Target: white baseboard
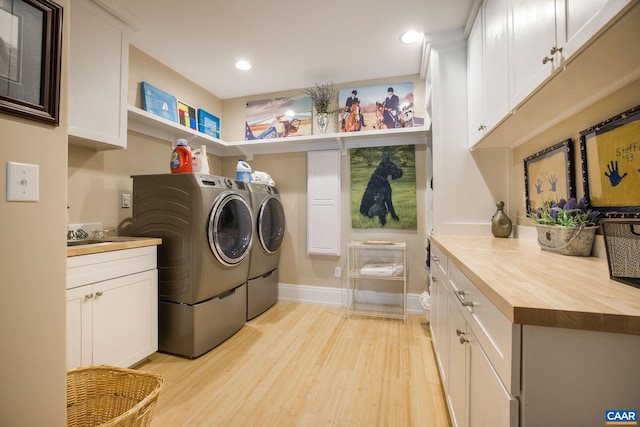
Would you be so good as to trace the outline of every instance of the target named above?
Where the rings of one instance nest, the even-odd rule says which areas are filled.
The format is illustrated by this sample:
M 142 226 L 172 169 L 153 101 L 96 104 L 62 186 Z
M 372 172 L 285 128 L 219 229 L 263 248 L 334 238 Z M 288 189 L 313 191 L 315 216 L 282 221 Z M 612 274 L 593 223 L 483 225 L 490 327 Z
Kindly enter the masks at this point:
M 346 289 L 329 287 L 325 287 L 302 285 L 296 285 L 279 283 L 278 288 L 279 293 L 278 300 L 320 305 L 346 307 L 347 295 Z M 365 292 L 366 299 L 371 302 L 380 304 L 394 302 L 400 303 L 397 294 L 381 292 Z M 408 314 L 421 314 L 424 312 L 420 303 L 418 294 L 407 294 L 407 305 L 406 309 Z

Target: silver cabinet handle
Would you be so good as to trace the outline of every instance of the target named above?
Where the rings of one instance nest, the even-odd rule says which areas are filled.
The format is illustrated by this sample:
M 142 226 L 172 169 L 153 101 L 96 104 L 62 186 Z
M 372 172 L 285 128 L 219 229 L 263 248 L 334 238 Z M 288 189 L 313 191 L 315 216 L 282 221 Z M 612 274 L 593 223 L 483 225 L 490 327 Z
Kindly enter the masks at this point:
M 460 343 L 463 344 L 468 343 L 469 341 L 466 337 L 466 335 L 461 335 L 459 339 Z
M 461 335 L 465 334 L 465 332 L 459 329 L 456 329 L 456 334 L 457 336 L 461 336 Z
M 559 48 L 555 46 L 553 46 L 550 50 L 550 54 L 553 55 L 557 53 L 561 53 L 563 49 L 562 47 Z
M 96 297 L 100 297 L 103 296 L 103 292 L 102 291 L 98 291 L 97 293 L 96 291 Z
M 474 305 L 474 303 L 470 301 L 466 301 L 465 298 L 465 291 L 454 291 L 455 294 L 463 307 L 473 307 Z
M 482 131 L 486 130 L 486 125 L 481 125 L 478 127 L 478 131 Z
M 546 63 L 551 62 L 555 59 L 551 56 L 547 56 L 542 59 L 542 64 L 548 64 Z
M 88 300 L 93 298 L 93 294 L 92 293 L 90 294 L 86 294 L 84 298 Z
M 436 276 L 432 276 L 432 281 L 434 282 L 438 282 L 439 280 L 440 279 Z

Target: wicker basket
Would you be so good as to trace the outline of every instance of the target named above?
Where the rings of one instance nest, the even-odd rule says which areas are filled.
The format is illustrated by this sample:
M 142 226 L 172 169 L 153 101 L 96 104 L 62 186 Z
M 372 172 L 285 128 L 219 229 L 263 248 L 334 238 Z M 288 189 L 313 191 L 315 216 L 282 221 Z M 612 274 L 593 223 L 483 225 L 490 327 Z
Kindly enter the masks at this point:
M 159 374 L 109 366 L 91 366 L 74 369 L 67 372 L 67 426 L 149 426 L 163 381 Z
M 605 243 L 610 276 L 611 279 L 618 281 L 640 288 L 640 243 L 640 220 L 608 220 L 606 221 L 601 221 Z

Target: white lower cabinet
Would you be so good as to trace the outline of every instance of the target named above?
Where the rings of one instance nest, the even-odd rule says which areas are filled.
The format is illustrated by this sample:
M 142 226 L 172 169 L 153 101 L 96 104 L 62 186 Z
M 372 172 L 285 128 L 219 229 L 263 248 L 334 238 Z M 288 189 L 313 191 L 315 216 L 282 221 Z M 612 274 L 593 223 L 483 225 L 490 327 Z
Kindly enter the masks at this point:
M 84 280 L 90 283 L 67 289 L 67 369 L 81 366 L 105 364 L 123 367 L 129 367 L 143 359 L 157 350 L 157 287 L 156 246 L 97 254 L 85 255 L 71 258 L 71 267 L 68 260 L 68 283 L 74 276 L 74 272 L 94 266 L 97 271 L 105 271 L 99 266 L 107 264 L 114 267 L 113 271 L 116 276 L 129 264 L 140 271 L 105 279 L 98 273 L 99 281 L 92 281 L 91 275 L 84 273 Z M 147 259 L 146 266 L 139 263 L 140 259 Z
M 519 404 L 520 328 L 510 323 L 462 274 L 453 263 L 447 263 L 446 256 L 436 248 L 432 250 L 432 264 L 431 303 L 433 315 L 431 329 L 433 340 L 451 420 L 455 427 L 493 426 L 514 427 L 519 426 Z M 443 277 L 442 265 L 447 266 Z

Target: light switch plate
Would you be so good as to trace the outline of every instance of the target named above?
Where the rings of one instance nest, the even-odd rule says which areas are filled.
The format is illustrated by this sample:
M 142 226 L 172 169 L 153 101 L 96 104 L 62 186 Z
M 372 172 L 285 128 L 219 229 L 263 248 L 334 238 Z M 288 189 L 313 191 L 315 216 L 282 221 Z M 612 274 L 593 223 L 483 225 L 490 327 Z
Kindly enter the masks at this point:
M 6 201 L 22 201 L 37 202 L 39 199 L 39 166 L 37 165 L 13 162 L 7 162 L 7 175 L 6 180 L 7 184 L 6 193 Z

